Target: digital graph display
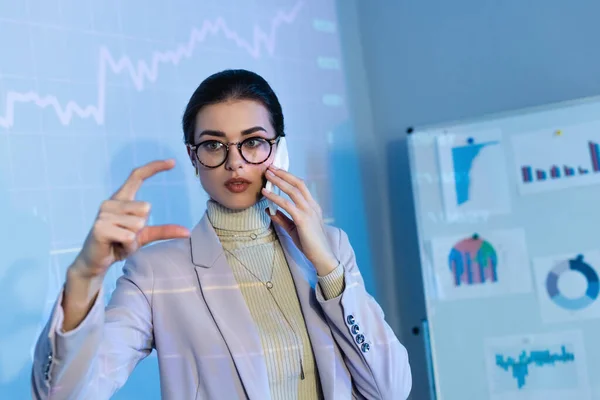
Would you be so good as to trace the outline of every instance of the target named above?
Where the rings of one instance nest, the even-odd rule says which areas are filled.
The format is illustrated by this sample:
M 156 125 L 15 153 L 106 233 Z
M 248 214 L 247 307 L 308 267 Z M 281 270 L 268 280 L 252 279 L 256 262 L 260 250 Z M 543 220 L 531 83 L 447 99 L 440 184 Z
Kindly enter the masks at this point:
M 124 182 L 132 169 L 153 160 L 175 158 L 177 167 L 145 182 L 137 198 L 153 204 L 149 224 L 176 223 L 192 228 L 202 217 L 208 197 L 202 190 L 183 144 L 181 118 L 189 98 L 202 80 L 218 71 L 239 67 L 259 73 L 270 83 L 282 104 L 290 153 L 290 171 L 303 179 L 322 208 L 325 221 L 347 229 L 349 236 L 365 241 L 353 240 L 367 286 L 372 290 L 366 222 L 361 219 L 364 212 L 353 125 L 349 115 L 335 1 L 308 0 L 222 1 L 87 1 L 63 0 L 55 2 L 36 0 L 25 2 L 0 2 L 0 44 L 5 52 L 0 61 L 0 220 L 7 229 L 0 230 L 0 319 L 6 323 L 0 324 L 0 392 L 8 398 L 30 397 L 30 370 L 33 346 L 54 305 L 65 278 L 65 270 L 78 253 L 101 204 Z M 157 361 L 153 353 L 139 365 L 115 399 L 160 398 Z M 113 266 L 104 281 L 107 301 L 121 272 L 122 262 Z M 347 221 L 358 215 L 351 225 Z

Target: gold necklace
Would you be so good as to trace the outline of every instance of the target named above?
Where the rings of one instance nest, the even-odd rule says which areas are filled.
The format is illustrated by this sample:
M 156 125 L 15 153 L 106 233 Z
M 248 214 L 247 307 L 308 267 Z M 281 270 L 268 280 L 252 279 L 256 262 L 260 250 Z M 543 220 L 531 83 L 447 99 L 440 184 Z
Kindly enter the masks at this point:
M 273 254 L 271 268 L 270 279 L 265 282 L 261 279 L 255 274 L 230 250 L 223 247 L 225 251 L 226 251 L 233 256 L 244 269 L 245 269 L 255 278 L 261 283 L 270 291 L 273 287 L 274 286 L 272 281 L 273 279 L 274 268 L 275 262 L 275 258 L 276 250 L 275 252 L 275 247 L 274 245 Z
M 251 275 L 266 287 L 268 292 L 271 296 L 274 302 L 293 333 L 297 346 L 298 350 L 298 354 L 300 366 L 300 376 L 303 381 L 305 379 L 305 375 L 303 365 L 303 346 L 298 334 L 288 318 L 277 301 L 272 290 L 274 286 L 272 281 L 273 277 L 275 261 L 276 251 L 275 241 L 273 244 L 273 256 L 272 261 L 271 272 L 269 280 L 265 282 L 261 279 L 255 274 L 230 250 L 223 247 L 223 249 L 233 256 L 243 268 L 247 270 Z
M 255 240 L 271 230 L 271 229 L 270 225 L 268 227 L 261 231 L 257 233 L 254 232 L 249 234 L 229 233 L 227 232 L 237 232 L 239 231 L 235 231 L 223 229 L 220 228 L 216 229 L 219 237 L 232 238 L 238 239 L 241 238 L 245 238 L 253 240 Z

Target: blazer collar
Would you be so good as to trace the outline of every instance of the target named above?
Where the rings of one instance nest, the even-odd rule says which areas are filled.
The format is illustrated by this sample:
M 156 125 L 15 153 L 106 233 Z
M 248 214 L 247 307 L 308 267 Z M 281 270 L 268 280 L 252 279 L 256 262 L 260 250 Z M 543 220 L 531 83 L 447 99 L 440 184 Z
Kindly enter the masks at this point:
M 190 238 L 191 253 L 192 263 L 197 266 L 208 268 L 213 266 L 219 257 L 223 256 L 223 250 L 218 237 L 210 221 L 206 212 L 205 212 L 199 223 L 194 227 L 191 233 Z
M 203 299 L 213 318 L 215 323 L 221 334 L 230 353 L 249 400 L 261 400 L 269 397 L 269 388 L 268 377 L 264 355 L 259 333 L 226 258 L 219 240 L 206 214 L 191 232 L 191 255 Z
M 262 357 L 250 359 L 245 355 L 261 352 L 262 348 L 258 332 L 232 272 L 227 263 L 223 247 L 205 212 L 203 217 L 192 231 L 190 236 L 192 262 L 196 267 L 199 283 L 207 305 L 215 318 L 215 322 L 221 331 L 233 357 L 242 381 L 250 399 L 268 398 L 268 384 L 266 366 Z M 335 399 L 335 364 L 334 343 L 330 328 L 316 297 L 315 290 L 318 283 L 316 271 L 285 230 L 275 223 L 275 230 L 280 242 L 292 275 L 308 331 L 318 369 L 322 391 L 325 399 Z M 214 290 L 215 285 L 230 290 Z M 241 331 L 245 332 L 243 341 L 239 340 Z

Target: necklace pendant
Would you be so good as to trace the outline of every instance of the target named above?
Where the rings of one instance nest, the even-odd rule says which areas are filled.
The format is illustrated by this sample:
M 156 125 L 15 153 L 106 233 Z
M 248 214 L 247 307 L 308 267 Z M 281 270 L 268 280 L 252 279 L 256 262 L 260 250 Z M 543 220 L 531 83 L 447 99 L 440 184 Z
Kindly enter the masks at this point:
M 266 285 L 267 289 L 269 289 L 269 290 L 273 288 L 273 283 L 271 281 L 267 281 L 265 285 Z

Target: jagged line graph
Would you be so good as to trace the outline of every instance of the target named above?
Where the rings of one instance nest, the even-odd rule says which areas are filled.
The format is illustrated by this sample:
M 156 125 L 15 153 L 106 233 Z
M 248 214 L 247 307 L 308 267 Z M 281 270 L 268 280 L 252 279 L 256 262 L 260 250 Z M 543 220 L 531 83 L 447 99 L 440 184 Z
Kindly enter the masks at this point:
M 41 108 L 52 107 L 62 125 L 68 125 L 76 115 L 82 119 L 93 118 L 98 125 L 103 125 L 105 118 L 105 110 L 107 75 L 110 70 L 115 74 L 127 72 L 136 90 L 142 91 L 147 82 L 155 82 L 157 78 L 160 64 L 171 63 L 177 66 L 184 57 L 191 58 L 197 45 L 205 40 L 210 34 L 215 35 L 221 33 L 239 47 L 247 51 L 252 58 L 260 58 L 263 45 L 267 53 L 272 55 L 275 49 L 277 29 L 284 23 L 290 24 L 294 22 L 303 4 L 301 0 L 293 6 L 288 12 L 279 11 L 271 21 L 270 31 L 265 32 L 259 26 L 254 26 L 252 41 L 247 41 L 234 30 L 229 28 L 225 20 L 220 17 L 213 21 L 205 20 L 200 29 L 194 28 L 191 32 L 187 43 L 181 44 L 174 50 L 153 53 L 150 63 L 140 60 L 135 64 L 129 57 L 124 56 L 117 60 L 111 54 L 109 49 L 103 46 L 100 48 L 97 86 L 98 90 L 97 104 L 82 106 L 70 99 L 63 107 L 55 95 L 43 96 L 34 91 L 22 92 L 8 91 L 6 95 L 6 105 L 4 115 L 0 115 L 0 127 L 8 129 L 14 125 L 15 119 L 15 104 L 20 103 L 32 103 Z

